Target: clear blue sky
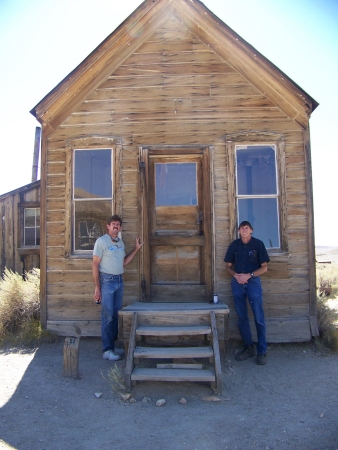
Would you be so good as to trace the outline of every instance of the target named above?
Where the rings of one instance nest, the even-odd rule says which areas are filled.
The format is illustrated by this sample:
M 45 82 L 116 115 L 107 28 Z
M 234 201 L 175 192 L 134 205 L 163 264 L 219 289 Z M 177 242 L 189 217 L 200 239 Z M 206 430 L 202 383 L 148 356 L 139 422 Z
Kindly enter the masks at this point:
M 29 111 L 47 94 L 123 21 L 142 1 L 135 0 L 0 0 L 0 55 L 1 109 L 0 113 L 1 135 L 1 161 L 0 194 L 10 191 L 31 182 L 35 126 L 39 125 Z M 298 84 L 321 104 L 310 119 L 314 192 L 316 245 L 338 245 L 338 232 L 331 231 L 337 227 L 332 223 L 338 219 L 337 207 L 338 153 L 337 137 L 338 71 L 338 0 L 215 0 L 205 0 L 204 4 L 215 14 Z

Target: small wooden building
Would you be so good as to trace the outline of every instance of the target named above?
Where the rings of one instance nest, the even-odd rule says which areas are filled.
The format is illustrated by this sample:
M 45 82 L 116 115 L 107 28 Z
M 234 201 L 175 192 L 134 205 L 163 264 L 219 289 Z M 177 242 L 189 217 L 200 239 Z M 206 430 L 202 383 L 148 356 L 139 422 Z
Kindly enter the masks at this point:
M 307 341 L 317 333 L 316 314 L 315 264 L 309 117 L 318 104 L 294 82 L 226 25 L 198 0 L 145 0 L 113 33 L 31 111 L 42 126 L 41 210 L 41 316 L 45 326 L 64 335 L 100 335 L 100 308 L 94 303 L 91 267 L 92 250 L 96 238 L 106 231 L 105 220 L 113 211 L 123 217 L 123 237 L 128 251 L 133 248 L 136 235 L 141 235 L 145 245 L 131 264 L 126 267 L 124 306 L 137 302 L 210 302 L 214 293 L 230 307 L 230 337 L 239 338 L 228 276 L 223 260 L 227 247 L 236 236 L 239 221 L 246 219 L 253 223 L 256 236 L 264 241 L 271 259 L 268 273 L 262 277 L 267 321 L 267 337 L 269 342 Z
M 7 193 L 0 195 L 0 208 L 1 212 L 0 235 L 0 277 L 6 268 L 15 272 L 22 274 L 40 266 L 40 181 L 36 181 Z

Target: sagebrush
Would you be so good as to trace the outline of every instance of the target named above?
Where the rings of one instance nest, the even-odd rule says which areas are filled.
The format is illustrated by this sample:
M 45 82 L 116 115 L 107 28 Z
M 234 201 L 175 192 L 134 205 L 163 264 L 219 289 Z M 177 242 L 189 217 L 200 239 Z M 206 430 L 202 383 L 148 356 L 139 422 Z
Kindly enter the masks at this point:
M 317 287 L 319 291 L 319 295 L 323 295 L 327 296 L 336 297 L 338 294 L 338 268 L 334 265 L 324 265 L 317 268 Z
M 0 281 L 0 344 L 8 343 L 22 345 L 29 345 L 33 343 L 41 342 L 41 340 L 53 340 L 51 333 L 42 330 L 40 323 L 40 302 L 39 298 L 40 282 L 40 269 L 35 269 L 23 276 L 10 270 L 6 269 Z
M 317 300 L 317 319 L 320 336 L 323 344 L 332 350 L 338 351 L 338 309 L 329 306 L 326 298 L 320 297 Z
M 121 369 L 115 364 L 114 368 L 111 368 L 108 372 L 108 381 L 112 389 L 120 393 L 125 391 L 126 389 L 124 378 Z
M 317 320 L 320 336 L 321 343 L 332 350 L 338 352 L 338 269 L 337 265 L 322 265 L 317 268 L 317 288 L 318 292 L 317 301 Z

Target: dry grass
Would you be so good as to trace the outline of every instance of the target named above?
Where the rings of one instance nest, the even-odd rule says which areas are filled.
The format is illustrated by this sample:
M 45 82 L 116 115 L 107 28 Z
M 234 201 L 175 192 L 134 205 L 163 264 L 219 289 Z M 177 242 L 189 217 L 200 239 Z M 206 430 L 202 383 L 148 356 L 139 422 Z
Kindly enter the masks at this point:
M 338 269 L 336 264 L 326 264 L 322 265 L 317 265 L 317 286 L 320 295 L 331 296 L 329 295 L 337 296 L 338 290 Z
M 115 391 L 121 394 L 125 391 L 126 391 L 126 387 L 123 374 L 119 367 L 115 364 L 115 366 L 108 371 L 107 375 L 107 379 L 102 375 L 102 376 L 110 385 L 113 391 Z
M 40 279 L 40 273 L 39 269 L 35 269 L 29 273 L 26 273 L 24 278 L 18 274 L 6 269 L 0 282 L 0 345 L 32 346 L 46 341 L 51 342 L 55 341 L 57 337 L 42 329 L 40 323 L 40 303 L 39 299 Z
M 317 317 L 321 343 L 332 350 L 338 353 L 338 263 L 333 264 L 317 264 L 317 290 L 318 294 L 317 301 Z

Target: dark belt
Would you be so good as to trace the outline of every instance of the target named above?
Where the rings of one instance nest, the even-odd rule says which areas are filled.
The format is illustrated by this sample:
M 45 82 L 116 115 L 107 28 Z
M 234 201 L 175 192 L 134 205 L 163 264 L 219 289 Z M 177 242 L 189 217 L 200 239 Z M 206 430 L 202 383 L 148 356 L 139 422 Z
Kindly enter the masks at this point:
M 124 274 L 116 275 L 102 272 L 99 273 L 105 275 L 112 277 L 112 278 L 116 278 L 117 279 L 122 278 L 122 275 Z

